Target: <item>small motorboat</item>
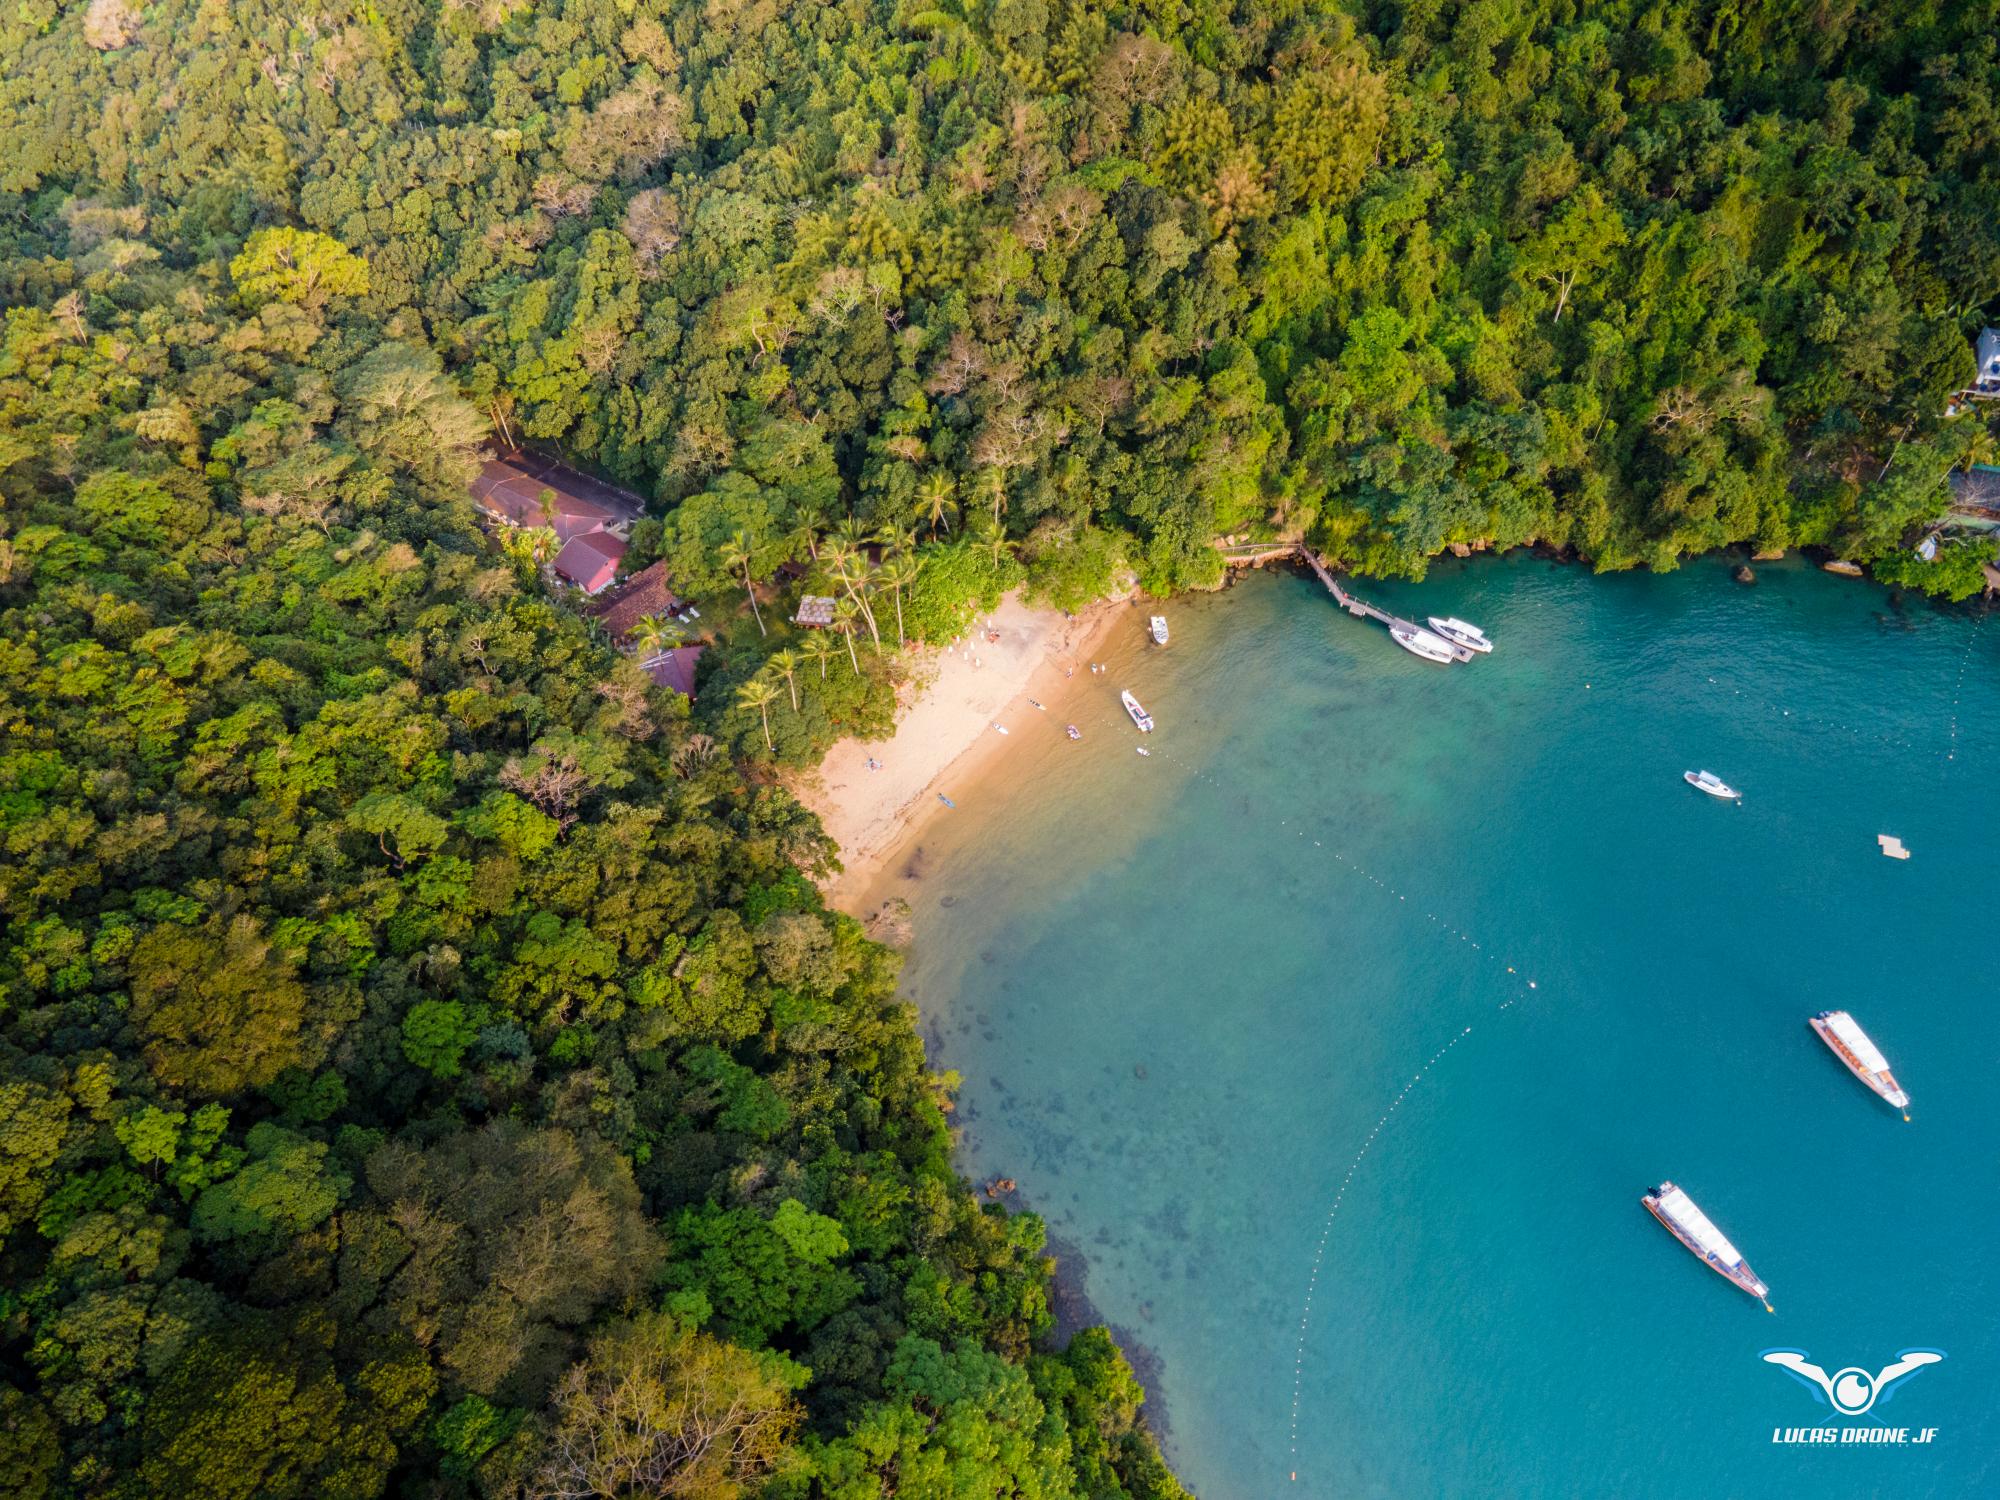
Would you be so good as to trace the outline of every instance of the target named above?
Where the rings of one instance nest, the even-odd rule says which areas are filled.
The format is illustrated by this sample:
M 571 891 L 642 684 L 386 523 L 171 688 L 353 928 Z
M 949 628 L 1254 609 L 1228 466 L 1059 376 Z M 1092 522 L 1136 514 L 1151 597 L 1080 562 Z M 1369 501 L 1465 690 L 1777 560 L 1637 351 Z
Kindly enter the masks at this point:
M 1491 652 L 1494 644 L 1478 627 L 1455 617 L 1428 617 L 1428 624 L 1434 632 L 1450 641 L 1482 654 Z
M 937 795 L 939 801 L 949 808 L 956 809 L 957 805 L 954 801 L 940 791 Z
M 1029 697 L 1028 701 L 1037 711 L 1045 711 L 1045 706 L 1035 699 Z
M 1140 746 L 1136 748 L 1136 753 L 1142 756 L 1150 756 L 1150 750 L 1146 747 Z
M 1065 726 L 1065 731 L 1069 739 L 1074 740 L 1079 740 L 1083 737 L 1080 730 L 1075 724 L 1070 724 Z
M 1121 690 L 1121 702 L 1134 723 L 1142 732 L 1151 733 L 1155 727 L 1153 719 L 1129 690 Z
M 1010 732 L 1006 727 L 996 722 L 991 725 L 996 732 L 1002 735 L 1008 735 Z
M 1690 785 L 1712 796 L 1726 800 L 1741 801 L 1741 793 L 1707 770 L 1684 772 L 1684 780 Z
M 1168 645 L 1169 635 L 1167 621 L 1163 615 L 1153 615 L 1150 619 L 1150 632 L 1151 638 L 1156 645 L 1163 646 Z
M 1391 637 L 1403 648 L 1424 659 L 1438 663 L 1451 663 L 1455 658 L 1452 644 L 1444 638 L 1420 627 L 1393 625 L 1390 629 Z

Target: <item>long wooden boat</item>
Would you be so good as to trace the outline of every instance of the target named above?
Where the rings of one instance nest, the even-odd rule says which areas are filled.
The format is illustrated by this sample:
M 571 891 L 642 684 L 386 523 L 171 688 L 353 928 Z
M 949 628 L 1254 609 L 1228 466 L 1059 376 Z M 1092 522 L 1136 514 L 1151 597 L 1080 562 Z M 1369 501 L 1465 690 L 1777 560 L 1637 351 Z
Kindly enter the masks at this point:
M 1896 1081 L 1883 1054 L 1845 1010 L 1833 1010 L 1819 1013 L 1810 1019 L 1810 1025 L 1832 1051 L 1863 1084 L 1895 1108 L 1908 1111 L 1909 1097 Z
M 1644 1205 L 1689 1251 L 1735 1286 L 1769 1305 L 1766 1286 L 1755 1274 L 1742 1255 L 1683 1190 L 1668 1180 L 1641 1198 Z

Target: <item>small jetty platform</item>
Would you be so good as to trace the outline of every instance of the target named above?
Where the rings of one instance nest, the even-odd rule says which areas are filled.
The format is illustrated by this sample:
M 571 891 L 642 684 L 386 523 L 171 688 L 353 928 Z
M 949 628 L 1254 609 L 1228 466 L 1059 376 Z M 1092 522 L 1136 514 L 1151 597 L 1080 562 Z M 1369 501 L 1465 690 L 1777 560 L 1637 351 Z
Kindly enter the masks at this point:
M 1299 547 L 1298 552 L 1341 607 L 1356 617 L 1374 619 L 1388 626 L 1428 632 L 1428 627 L 1396 616 L 1345 591 L 1317 555 L 1307 548 Z M 1454 661 L 1463 663 L 1472 661 L 1474 654 L 1468 647 L 1438 637 L 1450 650 Z

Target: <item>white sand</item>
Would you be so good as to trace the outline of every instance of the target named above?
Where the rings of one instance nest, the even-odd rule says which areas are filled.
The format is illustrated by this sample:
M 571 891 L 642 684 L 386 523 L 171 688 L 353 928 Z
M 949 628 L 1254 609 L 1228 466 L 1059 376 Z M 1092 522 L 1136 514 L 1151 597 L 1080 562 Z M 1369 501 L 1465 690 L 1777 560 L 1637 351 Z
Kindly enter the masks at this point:
M 1089 648 L 1128 611 L 1123 601 L 1105 604 L 1068 619 L 1055 610 L 1029 608 L 1012 592 L 953 646 L 934 650 L 916 677 L 920 687 L 900 713 L 895 735 L 886 741 L 843 740 L 831 749 L 812 778 L 803 778 L 795 789 L 840 846 L 844 873 L 828 884 L 828 898 L 836 904 L 856 898 L 905 835 L 922 818 L 939 809 L 938 792 L 953 795 L 1003 761 L 1008 740 L 992 727 L 997 722 L 1018 734 L 1023 714 L 1039 714 L 1026 700 L 1037 697 L 1054 715 L 1069 683 L 1088 678 Z M 999 633 L 998 641 L 987 640 L 988 627 Z

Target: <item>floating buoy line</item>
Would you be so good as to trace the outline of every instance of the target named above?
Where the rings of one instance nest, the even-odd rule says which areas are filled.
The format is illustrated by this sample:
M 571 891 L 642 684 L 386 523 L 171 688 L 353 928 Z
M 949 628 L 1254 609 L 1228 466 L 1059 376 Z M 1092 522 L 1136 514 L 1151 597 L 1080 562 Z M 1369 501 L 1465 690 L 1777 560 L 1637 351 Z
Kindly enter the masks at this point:
M 1410 1096 L 1476 1028 L 1468 1023 L 1437 1048 L 1401 1085 L 1347 1164 L 1321 1222 L 1308 1271 L 1294 1343 L 1294 1368 L 1288 1439 L 1291 1481 L 1297 1481 L 1299 1419 L 1303 1401 L 1304 1360 L 1320 1275 L 1335 1225 L 1348 1193 L 1372 1148 Z M 1838 733 L 1858 742 L 1910 751 L 1920 748 L 1907 735 L 1893 734 L 1764 700 L 1708 676 L 1706 682 L 1801 727 Z M 1507 994 L 1488 1014 L 1503 1014 L 1539 990 L 1537 981 L 1523 976 L 1517 967 L 1491 955 L 1481 941 L 1432 910 L 1423 915 L 1434 928 L 1503 970 Z M 1313 838 L 1311 845 L 1403 906 L 1411 904 L 1408 895 L 1339 849 L 1327 849 L 1324 840 Z M 1945 762 L 1955 761 L 1959 704 L 1983 612 L 1970 627 L 1953 691 Z M 1226 789 L 1223 779 L 1213 772 L 1188 766 L 1188 775 Z M 1305 827 L 1281 818 L 1280 827 L 1289 828 L 1302 844 L 1309 836 Z M 1180 758 L 1162 746 L 1153 751 L 1155 759 L 1181 765 Z M 1113 732 L 1124 723 L 1107 715 L 1104 726 Z
M 1294 1346 L 1294 1376 L 1289 1423 L 1290 1479 L 1297 1480 L 1299 1418 L 1303 1400 L 1303 1365 L 1319 1277 L 1335 1224 L 1346 1196 L 1370 1151 L 1410 1095 L 1476 1028 L 1468 1023 L 1430 1054 L 1400 1086 L 1347 1164 L 1322 1221 L 1308 1271 Z M 1423 917 L 1444 938 L 1451 939 L 1495 968 L 1507 994 L 1488 1014 L 1503 1014 L 1538 990 L 1538 982 L 1497 956 L 1469 932 L 1435 911 L 1426 910 Z M 1327 847 L 1323 839 L 1311 838 L 1311 846 L 1330 855 L 1334 861 L 1403 906 L 1412 906 L 1409 895 L 1345 852 Z M 1178 764 L 1193 778 L 1226 790 L 1226 782 L 1213 772 L 1188 765 L 1164 746 L 1157 749 L 1154 758 Z M 1307 827 L 1290 819 L 1279 819 L 1279 828 L 1288 829 L 1302 845 L 1310 838 Z
M 1876 728 L 1849 723 L 1829 716 L 1761 699 L 1710 676 L 1705 679 L 1708 684 L 1727 691 L 1732 697 L 1783 719 L 1792 725 L 1846 735 L 1853 741 L 1897 750 L 1918 751 L 1922 746 L 1905 734 L 1884 732 Z
M 1965 646 L 1961 654 L 1957 676 L 1953 686 L 1946 757 L 1947 762 L 1954 762 L 1959 732 L 1959 711 L 1964 680 L 1971 661 L 1979 630 L 1988 612 L 1982 609 L 1973 619 L 1968 629 Z

